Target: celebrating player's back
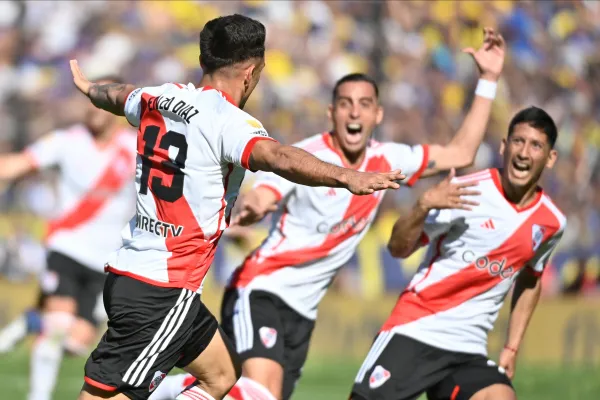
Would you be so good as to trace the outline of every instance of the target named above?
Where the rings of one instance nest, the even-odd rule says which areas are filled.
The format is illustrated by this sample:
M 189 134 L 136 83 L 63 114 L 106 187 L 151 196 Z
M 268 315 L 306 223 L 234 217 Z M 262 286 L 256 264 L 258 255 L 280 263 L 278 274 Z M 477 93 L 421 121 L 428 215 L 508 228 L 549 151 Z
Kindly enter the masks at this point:
M 239 14 L 210 20 L 200 34 L 201 62 L 204 74 L 199 86 L 170 83 L 157 87 L 135 89 L 130 85 L 96 85 L 87 81 L 73 60 L 71 64 L 75 84 L 96 106 L 126 117 L 131 124 L 138 127 L 137 192 L 137 213 L 124 232 L 124 245 L 110 258 L 105 295 L 109 320 L 108 331 L 88 360 L 85 369 L 85 384 L 79 399 L 108 398 L 146 399 L 175 365 L 182 367 L 200 380 L 177 398 L 222 398 L 237 380 L 239 369 L 216 320 L 199 299 L 203 280 L 213 259 L 218 240 L 226 227 L 246 169 L 272 171 L 292 181 L 306 185 L 345 188 L 356 194 L 370 194 L 378 190 L 400 187 L 396 181 L 404 178 L 399 171 L 380 173 L 362 173 L 323 162 L 301 149 L 281 145 L 270 138 L 260 123 L 241 109 L 257 84 L 264 65 L 265 28 L 261 23 Z
M 553 148 L 557 135 L 555 123 L 543 110 L 533 107 L 520 111 L 513 119 L 501 151 L 504 156 L 504 170 L 489 169 L 459 178 L 446 180 L 424 194 L 411 212 L 396 223 L 388 246 L 394 256 L 407 257 L 420 245 L 430 243 L 428 255 L 382 328 L 356 377 L 352 399 L 415 399 L 425 391 L 430 399 L 510 400 L 515 398 L 510 380 L 514 373 L 515 357 L 541 290 L 540 276 L 565 227 L 566 219 L 537 184 L 545 167 L 552 168 L 557 154 Z M 487 336 L 513 283 L 515 283 L 508 337 L 498 365 L 487 358 Z

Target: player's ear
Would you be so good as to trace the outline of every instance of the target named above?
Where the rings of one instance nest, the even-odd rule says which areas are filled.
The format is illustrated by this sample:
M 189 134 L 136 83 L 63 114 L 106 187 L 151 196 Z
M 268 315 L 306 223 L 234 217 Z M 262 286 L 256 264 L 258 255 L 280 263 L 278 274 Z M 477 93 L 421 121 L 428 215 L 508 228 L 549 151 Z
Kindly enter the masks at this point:
M 507 145 L 507 139 L 505 138 L 503 138 L 501 142 L 499 150 L 499 154 L 503 156 Z
M 376 124 L 378 125 L 382 122 L 384 115 L 384 109 L 379 104 L 378 106 L 376 118 Z
M 329 104 L 328 107 L 327 111 L 327 115 L 330 121 L 333 122 L 333 108 L 334 108 L 333 104 Z
M 257 73 L 259 71 L 257 70 L 256 69 L 256 64 L 252 63 L 247 67 L 245 68 L 244 73 L 244 86 L 245 90 L 248 90 L 253 80 L 253 76 L 255 72 L 255 69 Z
M 553 149 L 550 152 L 545 166 L 550 169 L 553 168 L 554 164 L 555 164 L 558 157 L 558 153 L 557 150 Z

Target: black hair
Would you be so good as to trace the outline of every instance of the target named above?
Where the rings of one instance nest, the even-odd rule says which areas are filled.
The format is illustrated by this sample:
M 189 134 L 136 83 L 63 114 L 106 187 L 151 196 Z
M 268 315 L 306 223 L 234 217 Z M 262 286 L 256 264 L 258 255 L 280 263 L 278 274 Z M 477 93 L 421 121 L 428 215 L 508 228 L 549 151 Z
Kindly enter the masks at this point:
M 509 123 L 508 136 L 509 138 L 513 132 L 516 125 L 523 123 L 525 123 L 532 127 L 545 133 L 552 148 L 553 148 L 556 142 L 558 133 L 556 125 L 554 121 L 550 115 L 542 109 L 534 106 L 532 106 L 518 112 Z
M 332 102 L 336 101 L 338 94 L 339 87 L 343 84 L 347 82 L 366 82 L 372 85 L 375 92 L 376 98 L 379 98 L 379 91 L 378 86 L 374 79 L 367 75 L 363 73 L 352 73 L 344 76 L 338 80 L 335 84 L 332 95 Z
M 206 23 L 200 34 L 200 62 L 205 73 L 210 73 L 225 67 L 254 58 L 263 58 L 265 51 L 265 41 L 266 31 L 264 26 L 261 22 L 239 14 L 234 14 L 213 19 Z

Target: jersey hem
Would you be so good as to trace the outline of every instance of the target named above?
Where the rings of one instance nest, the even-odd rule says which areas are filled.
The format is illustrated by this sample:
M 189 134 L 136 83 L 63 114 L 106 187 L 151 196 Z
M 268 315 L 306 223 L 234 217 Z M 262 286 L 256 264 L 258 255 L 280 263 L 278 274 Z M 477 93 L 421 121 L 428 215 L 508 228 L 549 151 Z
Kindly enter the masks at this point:
M 128 271 L 124 271 L 117 269 L 112 266 L 106 265 L 104 268 L 105 272 L 109 272 L 118 275 L 126 276 L 133 279 L 143 282 L 150 285 L 159 287 L 168 288 L 187 289 L 198 293 L 201 283 L 194 285 L 184 285 L 174 282 L 164 282 L 151 279 Z

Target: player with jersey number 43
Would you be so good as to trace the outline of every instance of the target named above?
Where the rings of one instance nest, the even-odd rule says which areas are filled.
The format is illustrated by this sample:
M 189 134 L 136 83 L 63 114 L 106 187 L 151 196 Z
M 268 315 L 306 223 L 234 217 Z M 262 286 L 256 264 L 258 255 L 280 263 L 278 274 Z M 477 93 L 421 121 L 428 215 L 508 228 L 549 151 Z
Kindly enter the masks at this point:
M 558 153 L 553 149 L 557 136 L 557 128 L 549 115 L 539 108 L 531 107 L 518 112 L 509 125 L 508 134 L 501 147 L 504 163 L 502 170 L 490 169 L 457 178 L 451 176 L 423 194 L 411 212 L 396 221 L 388 247 L 394 257 L 407 257 L 421 245 L 430 244 L 426 258 L 406 290 L 401 294 L 394 309 L 375 340 L 356 378 L 351 400 L 384 399 L 395 400 L 414 399 L 426 392 L 429 400 L 514 400 L 516 396 L 511 384 L 515 371 L 516 357 L 527 326 L 540 296 L 542 273 L 565 228 L 566 218 L 537 184 L 544 169 L 554 166 Z M 508 292 L 514 284 L 507 341 L 497 364 L 487 357 L 487 337 Z
M 198 379 L 176 399 L 222 399 L 240 376 L 239 363 L 216 319 L 200 300 L 203 280 L 212 262 L 219 239 L 227 226 L 246 169 L 270 171 L 302 185 L 344 188 L 357 195 L 366 195 L 389 188 L 398 189 L 397 181 L 406 178 L 398 171 L 364 173 L 323 162 L 302 149 L 283 145 L 270 138 L 260 122 L 241 110 L 257 84 L 264 65 L 265 27 L 258 21 L 239 15 L 230 15 L 208 21 L 200 34 L 200 63 L 204 73 L 200 85 L 171 83 L 155 87 L 137 88 L 122 84 L 100 85 L 87 81 L 74 59 L 71 63 L 74 84 L 98 107 L 124 117 L 138 129 L 136 177 L 137 203 L 136 214 L 124 230 L 122 247 L 110 257 L 106 269 L 109 273 L 104 290 L 105 305 L 109 319 L 108 330 L 85 364 L 85 383 L 78 399 L 147 399 L 174 366 L 183 368 Z

